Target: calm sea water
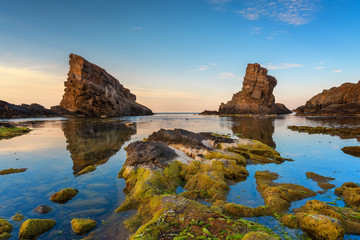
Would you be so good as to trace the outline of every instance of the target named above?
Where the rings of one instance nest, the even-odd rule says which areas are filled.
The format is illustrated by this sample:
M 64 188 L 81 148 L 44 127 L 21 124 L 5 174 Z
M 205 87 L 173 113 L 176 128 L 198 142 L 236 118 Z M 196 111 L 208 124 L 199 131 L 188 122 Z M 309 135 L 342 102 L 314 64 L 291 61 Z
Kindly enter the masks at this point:
M 80 239 L 84 236 L 78 236 L 72 233 L 70 222 L 72 218 L 79 217 L 91 218 L 98 222 L 96 232 L 99 239 L 127 239 L 129 234 L 122 224 L 123 220 L 134 214 L 134 211 L 114 213 L 115 209 L 123 202 L 126 196 L 123 191 L 125 184 L 124 180 L 116 177 L 126 159 L 124 148 L 133 141 L 141 140 L 161 128 L 167 129 L 182 128 L 196 132 L 210 131 L 225 134 L 230 134 L 259 140 L 275 148 L 285 157 L 291 158 L 295 161 L 281 164 L 252 165 L 246 166 L 250 174 L 246 181 L 232 185 L 227 201 L 254 207 L 265 204 L 257 190 L 254 175 L 257 170 L 269 170 L 280 174 L 279 182 L 293 183 L 306 186 L 315 191 L 321 190 L 314 181 L 306 178 L 305 172 L 311 171 L 322 175 L 337 178 L 332 183 L 338 186 L 345 182 L 360 182 L 360 159 L 343 153 L 341 147 L 360 145 L 356 139 L 342 139 L 336 136 L 300 133 L 287 129 L 287 125 L 330 126 L 347 126 L 352 127 L 360 125 L 359 119 L 348 118 L 336 119 L 323 119 L 288 116 L 276 118 L 256 118 L 234 117 L 203 116 L 192 114 L 158 114 L 153 116 L 129 117 L 95 120 L 52 118 L 54 119 L 28 119 L 12 120 L 34 129 L 30 133 L 10 139 L 0 141 L 0 169 L 13 168 L 27 168 L 27 172 L 0 176 L 0 217 L 8 219 L 14 226 L 11 239 L 17 239 L 20 224 L 10 220 L 19 211 L 27 218 L 50 218 L 56 220 L 57 224 L 53 229 L 42 235 L 37 239 Z M 75 198 L 64 204 L 53 203 L 48 199 L 52 194 L 66 187 L 78 188 L 79 193 Z M 341 200 L 337 200 L 333 190 L 312 198 L 345 206 Z M 279 232 L 278 222 L 274 218 L 266 217 L 252 219 L 270 227 Z M 42 203 L 50 206 L 54 209 L 46 215 L 41 215 L 31 211 Z M 89 164 L 98 166 L 94 172 L 78 176 L 79 171 Z M 308 199 L 293 203 L 292 208 L 301 207 Z M 123 123 L 128 121 L 136 123 L 132 129 L 124 127 Z M 360 239 L 360 236 L 345 236 L 349 239 Z

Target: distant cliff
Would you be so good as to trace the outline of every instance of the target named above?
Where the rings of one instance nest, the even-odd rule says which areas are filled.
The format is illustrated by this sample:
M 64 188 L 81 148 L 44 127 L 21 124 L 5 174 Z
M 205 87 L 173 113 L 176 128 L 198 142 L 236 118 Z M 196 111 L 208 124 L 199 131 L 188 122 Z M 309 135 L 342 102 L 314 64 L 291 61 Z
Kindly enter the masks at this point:
M 298 115 L 355 115 L 360 114 L 360 80 L 357 84 L 353 83 L 345 83 L 338 87 L 334 87 L 328 90 L 323 90 L 323 92 L 316 95 L 307 101 L 305 105 L 301 106 L 294 110 Z
M 152 111 L 148 108 L 135 102 L 137 97 L 131 93 L 129 89 L 123 87 L 116 78 L 112 76 L 103 69 L 96 65 L 89 62 L 82 57 L 74 54 L 70 54 L 70 68 L 67 81 L 65 83 L 65 91 L 60 106 L 69 111 L 74 112 L 88 116 L 93 116 L 97 117 L 104 116 L 109 117 L 120 116 L 143 115 L 153 115 Z
M 248 64 L 245 77 L 243 83 L 242 91 L 239 92 L 233 95 L 232 100 L 228 101 L 226 104 L 222 103 L 219 108 L 219 114 L 287 114 L 292 112 L 282 104 L 275 104 L 275 98 L 273 94 L 273 90 L 277 84 L 277 80 L 273 76 L 267 75 L 267 68 L 262 68 L 259 64 L 255 63 L 256 64 Z

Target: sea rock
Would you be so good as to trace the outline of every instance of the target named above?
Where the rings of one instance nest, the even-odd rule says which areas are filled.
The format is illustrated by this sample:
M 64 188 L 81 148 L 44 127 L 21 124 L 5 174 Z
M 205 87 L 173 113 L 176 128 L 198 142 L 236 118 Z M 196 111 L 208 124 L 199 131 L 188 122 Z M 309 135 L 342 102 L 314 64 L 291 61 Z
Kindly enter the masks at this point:
M 29 105 L 27 104 L 16 105 L 3 101 L 0 100 L 0 118 L 22 118 L 35 117 L 54 116 L 58 116 L 59 114 L 53 110 L 47 109 L 41 105 L 37 104 L 34 103 Z
M 346 146 L 348 147 L 343 147 L 341 150 L 345 153 L 356 157 L 360 157 L 360 146 Z
M 71 112 L 75 112 L 86 116 L 103 117 L 125 116 L 134 115 L 153 115 L 152 111 L 146 107 L 135 102 L 136 100 L 136 96 L 130 92 L 130 90 L 121 85 L 117 79 L 112 76 L 103 69 L 96 65 L 89 62 L 82 57 L 74 54 L 70 54 L 70 68 L 67 81 L 65 83 L 65 92 L 62 100 L 60 104 L 61 107 Z
M 0 171 L 0 175 L 6 175 L 10 174 L 17 173 L 25 172 L 27 169 L 28 168 L 21 168 L 17 169 L 9 168 L 10 169 L 5 169 Z
M 336 188 L 335 190 L 335 194 L 344 198 L 344 202 L 348 205 L 352 207 L 351 208 L 355 210 L 360 211 L 360 185 L 352 182 L 346 182 L 348 183 L 344 183 L 340 188 Z
M 40 205 L 33 210 L 32 211 L 36 213 L 42 214 L 46 214 L 50 212 L 51 210 L 52 212 L 52 208 L 50 206 L 44 205 Z
M 94 220 L 85 218 L 74 218 L 76 219 L 72 219 L 71 222 L 72 228 L 75 233 L 79 235 L 83 234 L 88 232 L 97 226 L 97 224 Z
M 220 113 L 218 111 L 212 110 L 205 110 L 202 112 L 198 114 L 201 115 L 217 115 Z
M 21 225 L 19 233 L 19 239 L 36 239 L 38 236 L 54 227 L 56 223 L 54 220 L 50 219 L 28 219 Z
M 20 222 L 24 219 L 24 216 L 22 214 L 18 213 L 11 217 L 12 220 Z M 1 236 L 0 238 L 1 240 Z
M 50 200 L 57 203 L 65 203 L 73 198 L 78 194 L 78 190 L 71 188 L 67 188 L 62 190 L 58 192 L 57 192 L 50 197 Z
M 10 238 L 11 236 L 11 234 L 10 234 L 13 229 L 13 227 L 9 222 L 4 219 L 0 218 L 0 238 L 1 240 Z
M 294 110 L 297 114 L 302 115 L 353 115 L 360 114 L 360 81 L 357 83 L 345 83 L 338 87 L 334 87 L 328 90 L 323 90 L 323 92 L 316 95 L 307 101 L 305 105 L 301 106 Z
M 219 108 L 219 114 L 287 114 L 292 112 L 282 104 L 275 104 L 275 98 L 273 94 L 273 90 L 277 84 L 277 80 L 273 76 L 267 75 L 267 68 L 262 68 L 259 64 L 255 63 L 256 64 L 248 64 L 246 71 L 246 74 L 244 78 L 242 91 L 239 92 L 233 95 L 232 100 L 227 102 L 226 104 L 222 103 Z

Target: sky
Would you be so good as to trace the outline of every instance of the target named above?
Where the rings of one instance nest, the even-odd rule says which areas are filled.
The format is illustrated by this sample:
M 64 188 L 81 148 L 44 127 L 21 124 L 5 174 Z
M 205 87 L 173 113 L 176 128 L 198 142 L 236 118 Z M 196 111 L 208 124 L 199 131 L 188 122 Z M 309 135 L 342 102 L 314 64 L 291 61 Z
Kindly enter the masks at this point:
M 47 107 L 58 105 L 62 97 L 68 70 L 68 57 L 70 53 L 75 53 L 104 68 L 137 96 L 137 102 L 147 106 L 155 112 L 199 112 L 205 110 L 217 110 L 221 102 L 228 102 L 233 94 L 241 90 L 247 64 L 256 62 L 267 68 L 270 75 L 276 77 L 278 84 L 274 90 L 276 102 L 284 103 L 290 109 L 296 108 L 321 91 L 348 82 L 357 83 L 360 79 L 359 73 L 360 61 L 360 1 L 356 0 L 119 0 L 115 1 L 91 0 L 16 0 L 10 1 L 0 0 L 0 99 L 12 103 L 38 103 Z

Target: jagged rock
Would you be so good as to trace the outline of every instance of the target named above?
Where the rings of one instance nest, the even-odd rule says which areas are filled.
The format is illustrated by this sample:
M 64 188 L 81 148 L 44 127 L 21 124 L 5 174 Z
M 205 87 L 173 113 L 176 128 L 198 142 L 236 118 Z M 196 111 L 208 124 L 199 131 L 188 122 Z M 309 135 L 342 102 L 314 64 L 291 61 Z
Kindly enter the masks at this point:
M 297 114 L 302 115 L 351 115 L 360 114 L 360 80 L 357 84 L 353 83 L 345 83 L 338 87 L 334 87 L 328 90 L 323 90 L 323 92 L 316 95 L 307 101 L 305 105 L 301 106 L 294 110 Z
M 232 100 L 227 102 L 226 104 L 222 103 L 219 108 L 219 113 L 222 114 L 287 114 L 292 112 L 282 104 L 275 104 L 275 98 L 273 94 L 273 88 L 277 85 L 277 81 L 274 76 L 267 75 L 267 68 L 262 68 L 259 64 L 255 63 L 256 64 L 248 64 L 246 71 L 246 74 L 244 78 L 242 91 L 234 94 Z
M 29 105 L 27 104 L 16 105 L 3 101 L 0 100 L 0 118 L 19 118 L 38 117 L 55 116 L 59 116 L 59 113 L 55 111 L 48 109 L 47 109 L 41 105 L 37 104 L 34 103 Z
M 131 93 L 129 89 L 123 87 L 116 78 L 112 76 L 103 69 L 96 65 L 89 62 L 80 56 L 74 54 L 70 54 L 70 68 L 67 81 L 65 83 L 65 91 L 60 106 L 68 111 L 86 115 L 99 117 L 104 116 L 109 117 L 118 116 L 141 115 L 153 115 L 152 111 L 146 107 L 135 102 L 136 96 Z
M 217 115 L 220 113 L 217 111 L 209 110 L 205 110 L 202 112 L 198 114 L 201 115 Z

